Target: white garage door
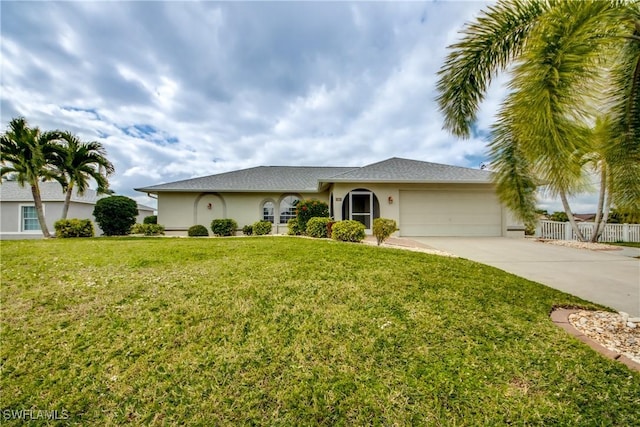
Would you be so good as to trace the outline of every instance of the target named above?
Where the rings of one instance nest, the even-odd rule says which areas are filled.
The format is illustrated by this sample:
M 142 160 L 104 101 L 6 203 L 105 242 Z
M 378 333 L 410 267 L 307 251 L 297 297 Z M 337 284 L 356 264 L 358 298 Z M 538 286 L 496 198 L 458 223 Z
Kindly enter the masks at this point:
M 400 192 L 400 235 L 405 236 L 500 236 L 502 230 L 501 221 L 501 207 L 496 195 L 490 191 L 473 192 L 467 191 L 443 191 L 408 190 Z

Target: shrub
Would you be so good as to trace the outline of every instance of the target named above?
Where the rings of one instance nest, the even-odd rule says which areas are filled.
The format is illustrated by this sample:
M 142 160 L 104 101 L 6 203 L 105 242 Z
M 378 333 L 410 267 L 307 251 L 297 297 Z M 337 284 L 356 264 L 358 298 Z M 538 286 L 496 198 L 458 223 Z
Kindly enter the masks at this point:
M 55 222 L 54 226 L 56 233 L 56 237 L 63 238 L 90 237 L 94 237 L 94 230 L 93 225 L 90 219 L 77 219 L 62 219 Z
M 333 221 L 328 217 L 314 217 L 309 220 L 307 224 L 306 233 L 308 236 L 318 238 L 325 238 L 329 236 L 328 231 L 328 224 Z
M 231 236 L 235 235 L 236 229 L 237 231 L 238 226 L 236 221 L 232 219 L 214 219 L 211 224 L 211 230 L 215 236 Z
M 164 235 L 164 230 L 165 232 L 164 226 L 157 224 L 149 223 L 141 224 L 137 223 L 132 227 L 131 232 L 133 234 L 144 234 L 145 236 Z
M 298 221 L 298 227 L 301 233 L 305 234 L 308 221 L 312 218 L 317 217 L 329 217 L 329 208 L 327 203 L 313 199 L 307 199 L 305 200 L 300 200 L 296 206 L 296 217 Z
M 563 222 L 567 222 L 570 220 L 569 219 L 566 213 L 562 211 L 557 211 L 555 212 L 549 216 L 549 219 L 553 221 Z
M 288 228 L 288 235 L 300 235 L 303 233 L 302 232 L 298 224 L 298 219 L 296 218 L 292 218 L 287 222 Z
M 333 224 L 332 231 L 332 238 L 335 240 L 350 242 L 358 242 L 362 241 L 365 237 L 365 226 L 358 221 L 352 220 L 345 220 L 343 221 L 339 221 Z
M 206 227 L 202 225 L 192 225 L 188 230 L 188 236 L 193 237 L 208 237 L 209 235 L 208 231 Z
M 379 245 L 389 238 L 394 232 L 398 231 L 397 224 L 395 220 L 384 218 L 376 218 L 373 222 L 373 234 L 376 238 L 378 246 Z
M 272 222 L 268 221 L 261 220 L 256 222 L 252 225 L 253 229 L 253 233 L 256 235 L 266 235 L 272 232 Z
M 137 203 L 133 200 L 124 196 L 110 196 L 98 200 L 94 208 L 93 215 L 106 236 L 121 235 L 126 235 L 130 233 L 132 227 L 135 223 L 135 218 L 138 214 Z
M 529 222 L 525 222 L 525 235 L 527 236 L 531 236 L 535 235 L 537 226 L 537 223 L 533 221 L 527 221 Z
M 242 229 L 243 234 L 249 236 L 253 234 L 253 225 L 245 225 Z
M 144 217 L 143 222 L 143 224 L 157 224 L 157 215 L 152 215 Z

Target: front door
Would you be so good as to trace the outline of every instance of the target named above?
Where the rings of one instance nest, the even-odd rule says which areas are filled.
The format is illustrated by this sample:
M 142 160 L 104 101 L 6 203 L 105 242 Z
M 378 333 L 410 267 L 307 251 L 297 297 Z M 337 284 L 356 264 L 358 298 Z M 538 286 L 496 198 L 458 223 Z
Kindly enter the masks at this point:
M 349 208 L 350 206 L 349 218 L 360 222 L 364 224 L 367 232 L 371 232 L 372 219 L 373 215 L 373 194 L 369 191 L 352 191 L 349 195 L 350 199 Z

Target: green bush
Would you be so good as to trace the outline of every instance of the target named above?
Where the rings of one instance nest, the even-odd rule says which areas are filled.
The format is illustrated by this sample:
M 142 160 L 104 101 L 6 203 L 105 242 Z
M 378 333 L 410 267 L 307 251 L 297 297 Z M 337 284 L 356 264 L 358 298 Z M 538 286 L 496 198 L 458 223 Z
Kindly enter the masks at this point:
M 332 239 L 341 241 L 350 242 L 358 242 L 362 241 L 365 237 L 365 226 L 358 221 L 352 220 L 345 220 L 343 221 L 339 221 L 333 224 L 332 231 Z
M 272 223 L 268 221 L 256 221 L 252 226 L 254 235 L 266 235 L 272 232 Z
M 188 236 L 193 237 L 208 237 L 209 235 L 208 231 L 206 227 L 202 225 L 192 225 L 188 230 Z
M 373 234 L 376 238 L 378 246 L 379 245 L 389 238 L 394 232 L 398 231 L 397 224 L 395 220 L 384 218 L 376 218 L 373 222 Z
M 300 235 L 303 233 L 302 232 L 298 224 L 298 222 L 297 218 L 292 218 L 287 222 L 288 228 L 288 235 Z
M 328 217 L 314 217 L 309 220 L 307 224 L 306 230 L 306 234 L 311 237 L 318 238 L 324 238 L 329 237 L 329 225 L 332 221 L 332 219 Z
M 570 220 L 569 219 L 566 213 L 562 211 L 555 211 L 554 213 L 549 216 L 549 220 L 554 221 L 563 222 L 567 222 Z
M 529 221 L 525 223 L 525 235 L 527 236 L 531 236 L 535 235 L 536 230 L 537 226 L 537 222 L 531 221 Z
M 144 217 L 143 222 L 145 224 L 157 224 L 157 215 L 152 215 Z
M 94 237 L 94 230 L 93 225 L 90 219 L 62 219 L 55 222 L 54 225 L 56 237 L 63 238 L 90 237 Z
M 215 236 L 231 236 L 235 235 L 236 229 L 237 231 L 238 226 L 236 221 L 232 219 L 214 219 L 211 224 L 211 230 Z
M 127 235 L 129 234 L 138 214 L 137 203 L 133 200 L 124 196 L 110 196 L 98 200 L 94 208 L 93 214 L 98 224 L 103 231 L 105 235 L 109 236 L 118 235 Z
M 253 225 L 245 225 L 242 229 L 243 234 L 249 236 L 253 234 Z
M 164 235 L 164 230 L 165 232 L 164 226 L 158 224 L 148 223 L 141 224 L 137 223 L 132 227 L 131 232 L 133 234 L 143 234 L 146 236 Z
M 304 200 L 300 200 L 296 206 L 296 216 L 298 223 L 298 228 L 302 234 L 306 233 L 307 224 L 310 219 L 316 217 L 329 217 L 329 208 L 327 203 L 313 199 L 306 199 Z

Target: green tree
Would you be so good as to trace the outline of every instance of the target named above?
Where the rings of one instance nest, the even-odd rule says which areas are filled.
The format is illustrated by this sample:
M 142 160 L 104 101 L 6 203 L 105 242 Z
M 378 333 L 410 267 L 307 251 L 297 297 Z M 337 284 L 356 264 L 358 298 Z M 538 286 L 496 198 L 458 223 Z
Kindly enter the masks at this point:
M 0 163 L 1 167 L 0 172 L 1 177 L 9 175 L 18 182 L 20 186 L 30 185 L 38 218 L 44 238 L 51 237 L 45 219 L 39 182 L 53 179 L 57 176 L 51 166 L 51 160 L 59 147 L 56 143 L 60 137 L 60 132 L 43 132 L 37 127 L 30 128 L 25 118 L 19 117 L 11 120 L 6 131 L 0 138 Z
M 490 83 L 500 72 L 510 69 L 509 93 L 497 114 L 497 122 L 493 125 L 489 151 L 499 198 L 525 222 L 535 221 L 536 189 L 542 185 L 553 195 L 559 196 L 566 214 L 579 238 L 584 239 L 573 217 L 567 197 L 586 191 L 587 173 L 595 171 L 601 176 L 598 221 L 606 220 L 606 210 L 612 205 L 631 210 L 640 207 L 640 2 L 602 1 L 501 1 L 489 8 L 464 28 L 462 40 L 453 46 L 440 72 L 438 103 L 445 117 L 444 127 L 459 137 L 469 137 L 480 104 Z
M 106 151 L 101 143 L 95 141 L 83 142 L 76 136 L 68 132 L 61 133 L 62 148 L 54 157 L 52 162 L 58 173 L 58 180 L 61 184 L 65 193 L 65 198 L 61 218 L 66 220 L 73 190 L 77 189 L 78 195 L 83 195 L 92 180 L 96 181 L 98 194 L 106 194 L 110 192 L 108 178 L 115 170 L 113 164 L 106 158 Z
M 110 196 L 98 200 L 94 208 L 93 215 L 106 236 L 121 235 L 126 235 L 130 234 L 131 228 L 135 223 L 138 214 L 137 203 L 133 200 L 125 196 Z

